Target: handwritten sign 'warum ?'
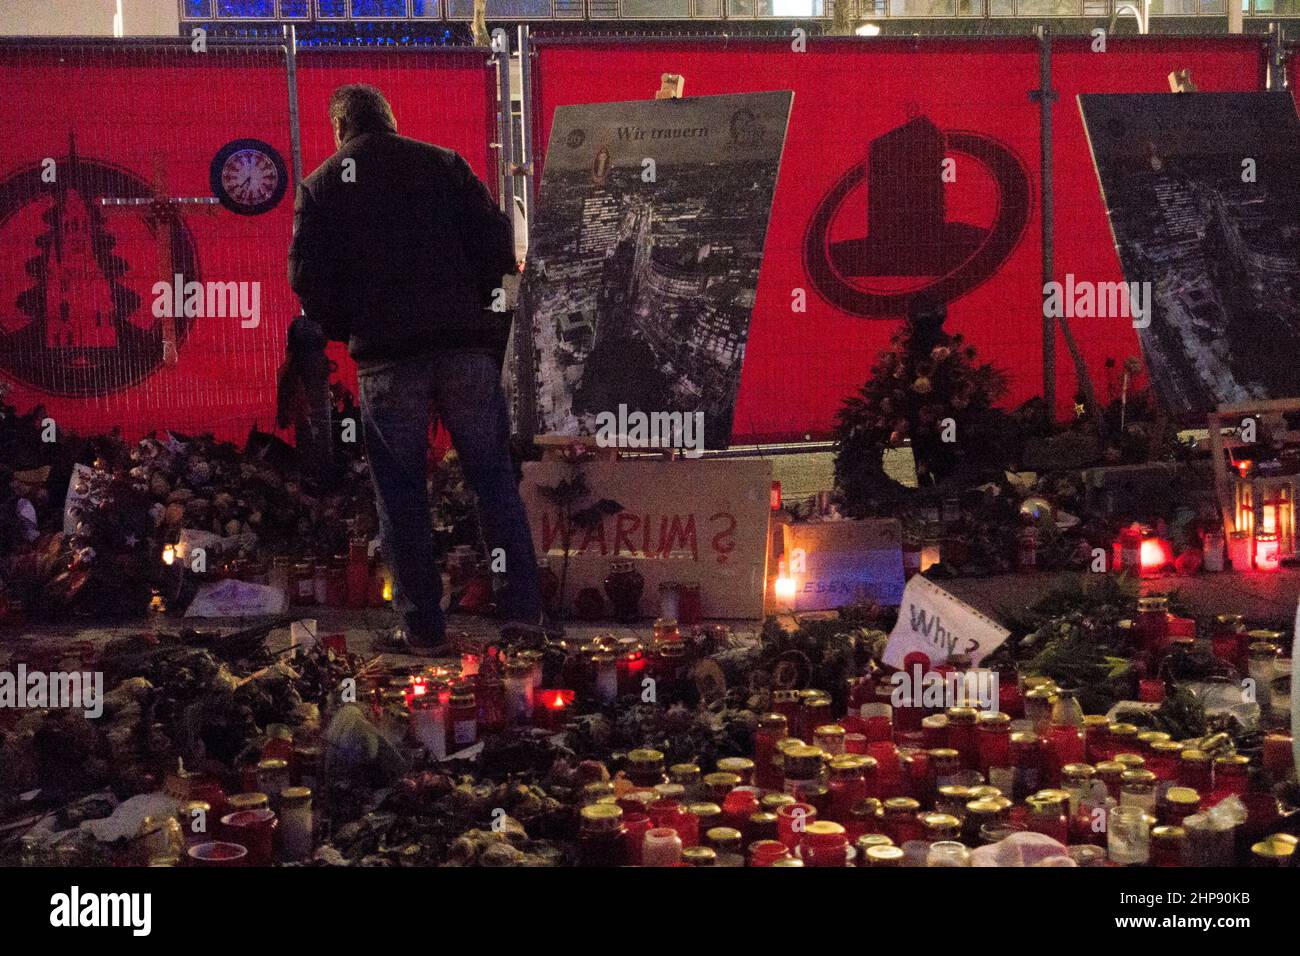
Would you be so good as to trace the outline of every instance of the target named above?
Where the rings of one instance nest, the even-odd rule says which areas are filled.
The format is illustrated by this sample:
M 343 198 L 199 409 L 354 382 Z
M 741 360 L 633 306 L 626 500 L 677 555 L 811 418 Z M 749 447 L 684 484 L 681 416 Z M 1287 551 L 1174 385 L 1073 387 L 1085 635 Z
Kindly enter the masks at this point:
M 882 656 L 884 664 L 901 669 L 908 654 L 919 652 L 925 654 L 932 664 L 942 663 L 954 655 L 967 655 L 976 665 L 1010 636 L 1008 630 L 924 577 L 915 574 L 908 582 L 904 590 L 898 619 Z
M 584 462 L 581 467 L 594 499 L 610 499 L 623 508 L 589 528 L 567 528 L 561 510 L 539 491 L 573 476 L 569 464 L 548 460 L 525 463 L 521 488 L 538 556 L 548 559 L 558 575 L 567 542 L 569 554 L 567 597 L 570 603 L 584 586 L 601 590 L 612 560 L 631 560 L 646 581 L 640 608 L 646 617 L 655 617 L 660 582 L 699 583 L 703 615 L 711 618 L 761 618 L 766 578 L 771 463 L 755 460 L 638 460 Z

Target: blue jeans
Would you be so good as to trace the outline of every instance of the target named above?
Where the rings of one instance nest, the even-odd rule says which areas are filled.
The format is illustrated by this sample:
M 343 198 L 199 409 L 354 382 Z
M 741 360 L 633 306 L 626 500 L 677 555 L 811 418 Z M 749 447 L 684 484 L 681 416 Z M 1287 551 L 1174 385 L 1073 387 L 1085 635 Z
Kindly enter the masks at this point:
M 363 370 L 359 376 L 360 403 L 365 445 L 376 496 L 385 557 L 394 576 L 394 604 L 413 642 L 440 643 L 445 636 L 445 618 L 440 608 L 442 585 L 434 551 L 427 478 L 428 436 L 439 419 L 449 432 L 467 482 L 476 496 L 479 522 L 488 551 L 504 549 L 506 583 L 498 602 L 505 620 L 539 623 L 542 613 L 538 568 L 527 516 L 519 493 L 509 451 L 509 422 L 498 362 L 486 350 L 450 349 Z

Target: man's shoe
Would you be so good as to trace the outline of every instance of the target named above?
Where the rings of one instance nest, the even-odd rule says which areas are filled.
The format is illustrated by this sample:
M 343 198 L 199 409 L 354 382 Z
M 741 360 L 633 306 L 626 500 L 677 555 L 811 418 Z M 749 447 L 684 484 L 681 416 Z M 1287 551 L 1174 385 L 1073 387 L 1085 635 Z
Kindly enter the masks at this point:
M 426 638 L 410 635 L 405 628 L 399 626 L 392 629 L 377 640 L 376 646 L 382 650 L 390 652 L 423 656 L 454 656 L 451 644 L 447 642 L 444 635 Z

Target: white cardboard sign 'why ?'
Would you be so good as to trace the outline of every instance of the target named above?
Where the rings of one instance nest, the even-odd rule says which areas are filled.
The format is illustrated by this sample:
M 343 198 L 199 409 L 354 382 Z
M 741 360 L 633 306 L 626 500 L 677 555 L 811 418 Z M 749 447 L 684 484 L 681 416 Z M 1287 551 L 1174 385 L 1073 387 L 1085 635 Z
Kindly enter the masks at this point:
M 953 654 L 967 654 L 975 665 L 1007 639 L 1009 631 L 919 574 L 909 580 L 904 591 L 898 619 L 882 656 L 884 663 L 895 668 L 901 668 L 907 655 L 914 652 L 925 653 L 932 665 L 944 662 Z

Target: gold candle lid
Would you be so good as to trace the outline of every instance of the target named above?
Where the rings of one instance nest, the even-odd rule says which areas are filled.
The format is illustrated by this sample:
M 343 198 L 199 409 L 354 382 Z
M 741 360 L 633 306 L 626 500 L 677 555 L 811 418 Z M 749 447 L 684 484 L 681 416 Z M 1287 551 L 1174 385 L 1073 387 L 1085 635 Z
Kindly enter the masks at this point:
M 712 848 L 701 846 L 693 846 L 682 849 L 681 860 L 691 866 L 715 866 L 717 854 Z
M 282 790 L 280 794 L 280 803 L 282 808 L 300 807 L 310 804 L 312 797 L 312 789 L 302 786 L 294 786 Z
M 265 808 L 269 806 L 269 798 L 267 794 L 259 792 L 248 792 L 233 795 L 227 798 L 227 806 L 231 812 Z
M 671 766 L 668 771 L 671 782 L 687 785 L 695 782 L 701 778 L 701 768 L 693 763 L 679 763 Z
M 904 856 L 904 851 L 899 847 L 891 845 L 877 845 L 866 848 L 865 855 L 867 866 L 901 866 Z
M 741 775 L 751 772 L 754 768 L 754 761 L 748 758 L 736 756 L 737 757 L 727 757 L 719 759 L 716 764 L 717 771 Z
M 1200 805 L 1201 797 L 1198 791 L 1188 787 L 1175 786 L 1169 788 L 1164 795 L 1167 803 L 1185 807 L 1190 806 L 1195 807 Z

